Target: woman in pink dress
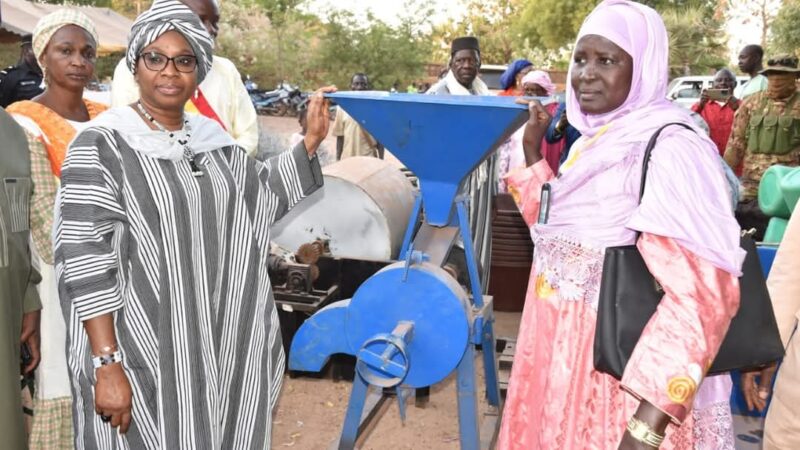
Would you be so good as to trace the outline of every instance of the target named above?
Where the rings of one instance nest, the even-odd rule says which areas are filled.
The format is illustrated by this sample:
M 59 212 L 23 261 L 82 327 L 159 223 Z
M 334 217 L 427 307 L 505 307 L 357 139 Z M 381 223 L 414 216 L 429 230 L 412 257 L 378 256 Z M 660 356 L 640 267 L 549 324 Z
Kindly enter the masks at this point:
M 703 381 L 739 304 L 738 278 L 745 253 L 739 246 L 739 228 L 731 211 L 730 192 L 713 142 L 697 129 L 688 113 L 665 101 L 668 78 L 668 37 L 660 16 L 651 8 L 625 0 L 605 0 L 588 16 L 580 31 L 569 72 L 567 92 L 567 115 L 582 135 L 556 177 L 539 150 L 550 116 L 538 102 L 530 103 L 531 118 L 525 129 L 524 148 L 527 167 L 507 176 L 508 186 L 531 230 L 535 245 L 534 260 L 499 439 L 498 449 L 556 449 L 563 450 L 655 448 L 625 429 L 636 425 L 655 441 L 665 435 L 661 448 L 678 449 L 734 448 L 726 395 L 730 390 L 729 377 L 713 377 Z M 593 349 L 597 302 L 605 247 L 634 244 L 637 231 L 642 235 L 636 243 L 650 270 L 666 291 L 664 297 L 633 352 L 621 382 L 593 369 Z M 643 152 L 649 139 L 658 128 L 673 121 L 689 125 L 692 131 L 676 126 L 665 129 L 652 153 L 644 198 L 638 203 Z M 547 223 L 535 223 L 540 209 L 540 194 L 544 183 L 549 183 L 551 193 Z
M 519 168 L 524 168 L 526 165 L 522 142 L 525 126 L 523 126 L 512 135 L 501 147 L 498 151 L 498 191 L 502 193 L 508 192 L 504 176 Z M 522 78 L 520 84 L 523 89 L 523 95 L 530 97 L 547 97 L 555 94 L 556 87 L 552 82 L 548 73 L 541 70 L 536 70 L 526 73 Z M 550 145 L 543 137 L 540 149 L 541 153 L 553 172 L 557 173 L 562 153 L 565 147 L 564 139 Z M 545 106 L 546 111 L 552 116 L 558 108 L 558 103 L 554 102 Z

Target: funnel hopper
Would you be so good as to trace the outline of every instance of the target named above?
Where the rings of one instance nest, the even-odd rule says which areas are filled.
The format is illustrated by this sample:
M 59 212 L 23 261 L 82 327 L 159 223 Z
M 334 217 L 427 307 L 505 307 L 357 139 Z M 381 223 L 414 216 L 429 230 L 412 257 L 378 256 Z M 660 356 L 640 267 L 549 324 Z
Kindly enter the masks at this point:
M 378 92 L 341 92 L 328 95 L 418 177 L 422 193 L 426 219 L 431 225 L 444 226 L 448 224 L 455 197 L 463 180 L 503 142 L 527 120 L 527 106 L 515 103 L 515 98 L 479 96 L 440 96 Z

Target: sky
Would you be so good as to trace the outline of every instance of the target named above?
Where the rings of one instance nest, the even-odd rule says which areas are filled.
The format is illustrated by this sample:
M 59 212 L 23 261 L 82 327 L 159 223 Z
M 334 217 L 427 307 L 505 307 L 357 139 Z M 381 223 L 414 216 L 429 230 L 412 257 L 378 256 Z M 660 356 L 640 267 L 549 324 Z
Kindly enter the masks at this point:
M 334 6 L 338 9 L 348 10 L 356 13 L 362 10 L 370 9 L 376 17 L 390 24 L 394 23 L 402 10 L 404 1 L 399 0 L 311 0 L 309 8 L 318 15 L 324 16 L 321 12 Z M 753 23 L 746 23 L 741 19 L 729 22 L 727 31 L 729 36 L 729 54 L 733 65 L 740 49 L 745 45 L 760 42 L 760 31 L 758 26 Z M 434 23 L 441 23 L 452 17 L 457 17 L 465 1 L 461 0 L 430 0 L 427 2 L 435 8 L 436 13 L 433 19 Z M 778 0 L 768 0 L 780 4 Z

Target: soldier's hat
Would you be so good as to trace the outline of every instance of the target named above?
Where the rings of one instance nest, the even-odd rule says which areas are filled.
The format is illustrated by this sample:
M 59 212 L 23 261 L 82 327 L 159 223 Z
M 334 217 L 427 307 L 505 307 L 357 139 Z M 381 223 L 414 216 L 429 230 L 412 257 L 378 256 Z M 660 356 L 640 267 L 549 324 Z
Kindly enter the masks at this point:
M 767 67 L 760 73 L 764 75 L 768 75 L 771 73 L 791 73 L 800 74 L 800 68 L 798 68 L 798 58 L 791 55 L 782 55 L 769 59 L 767 63 Z

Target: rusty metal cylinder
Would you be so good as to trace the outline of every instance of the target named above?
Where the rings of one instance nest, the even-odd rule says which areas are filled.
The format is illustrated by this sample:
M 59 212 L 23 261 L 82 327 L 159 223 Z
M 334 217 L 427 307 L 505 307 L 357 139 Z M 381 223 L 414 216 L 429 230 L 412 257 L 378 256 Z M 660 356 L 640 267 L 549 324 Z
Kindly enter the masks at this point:
M 271 229 L 271 237 L 277 244 L 294 252 L 302 245 L 319 239 L 328 240 L 331 254 L 336 257 L 366 260 L 385 261 L 397 259 L 414 201 L 416 189 L 395 163 L 370 157 L 350 157 L 323 168 L 324 186 L 299 204 Z

